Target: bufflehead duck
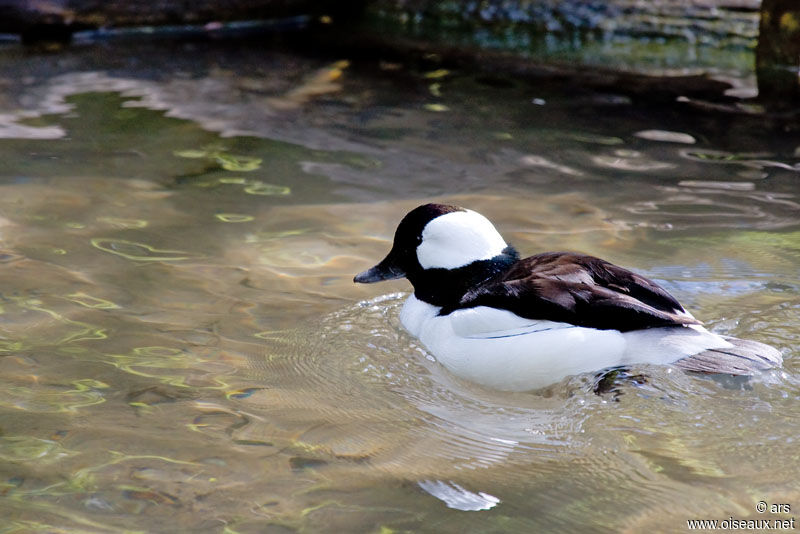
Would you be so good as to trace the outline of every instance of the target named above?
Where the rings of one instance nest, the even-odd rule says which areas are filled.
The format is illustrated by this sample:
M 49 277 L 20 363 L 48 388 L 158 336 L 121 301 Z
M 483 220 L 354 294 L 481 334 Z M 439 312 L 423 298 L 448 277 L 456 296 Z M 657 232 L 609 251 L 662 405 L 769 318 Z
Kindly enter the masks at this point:
M 521 259 L 515 249 L 507 244 L 489 220 L 477 212 L 452 205 L 425 204 L 409 212 L 398 225 L 391 251 L 380 263 L 354 277 L 354 283 L 370 283 L 406 277 L 415 289 L 400 311 L 401 323 L 453 374 L 496 389 L 522 391 L 546 386 L 571 375 L 635 363 L 673 364 L 687 370 L 711 373 L 746 374 L 781 365 L 782 357 L 778 350 L 765 344 L 710 333 L 661 286 L 642 276 L 593 256 L 568 252 L 548 252 Z

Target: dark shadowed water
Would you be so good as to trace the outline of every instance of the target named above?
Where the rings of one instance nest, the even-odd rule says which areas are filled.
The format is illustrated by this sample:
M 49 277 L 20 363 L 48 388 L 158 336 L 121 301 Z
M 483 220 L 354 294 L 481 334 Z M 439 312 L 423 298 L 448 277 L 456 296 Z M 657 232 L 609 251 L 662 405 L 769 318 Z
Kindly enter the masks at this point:
M 800 469 L 797 424 L 800 414 L 800 134 L 762 117 L 709 112 L 681 102 L 657 107 L 618 94 L 580 91 L 565 83 L 532 83 L 408 62 L 303 57 L 244 44 L 102 43 L 50 54 L 0 49 L 0 533 L 195 533 L 616 532 L 685 532 L 689 519 L 793 519 L 800 508 Z M 398 310 L 409 288 L 404 281 L 355 287 L 352 276 L 384 257 L 397 222 L 408 209 L 430 200 L 458 203 L 484 213 L 523 254 L 562 248 L 596 254 L 657 279 L 714 331 L 770 343 L 784 351 L 785 368 L 746 380 L 711 379 L 660 366 L 631 369 L 646 377 L 620 382 L 615 393 L 593 394 L 593 376 L 575 376 L 540 392 L 502 394 L 451 377 L 398 325 Z

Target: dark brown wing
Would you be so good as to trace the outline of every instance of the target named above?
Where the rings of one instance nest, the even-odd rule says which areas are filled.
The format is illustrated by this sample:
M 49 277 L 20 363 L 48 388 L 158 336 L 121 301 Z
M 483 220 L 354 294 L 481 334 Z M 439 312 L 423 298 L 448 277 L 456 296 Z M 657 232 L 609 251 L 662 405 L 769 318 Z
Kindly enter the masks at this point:
M 525 318 L 557 321 L 594 328 L 627 331 L 651 327 L 676 326 L 700 323 L 687 314 L 677 300 L 656 283 L 642 276 L 595 257 L 575 253 L 553 252 L 529 257 L 516 263 L 510 270 L 463 295 L 459 307 L 491 306 L 505 308 Z

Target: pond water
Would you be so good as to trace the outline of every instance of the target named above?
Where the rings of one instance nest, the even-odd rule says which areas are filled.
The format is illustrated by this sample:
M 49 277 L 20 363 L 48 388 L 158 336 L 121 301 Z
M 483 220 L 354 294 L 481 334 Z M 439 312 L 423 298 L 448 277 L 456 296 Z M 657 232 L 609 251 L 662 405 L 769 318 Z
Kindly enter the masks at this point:
M 0 462 L 0 532 L 391 533 L 407 532 L 686 531 L 688 519 L 792 519 L 800 508 L 800 467 L 797 428 L 800 385 L 800 133 L 762 116 L 720 113 L 679 103 L 656 106 L 618 94 L 583 91 L 564 81 L 529 82 L 447 69 L 430 58 L 420 62 L 302 56 L 247 43 L 94 43 L 47 55 L 11 47 L 0 50 Z M 485 214 L 524 255 L 546 250 L 578 250 L 603 257 L 657 279 L 714 331 L 770 343 L 783 351 L 785 367 L 747 380 L 711 379 L 664 367 L 637 367 L 608 394 L 593 393 L 594 376 L 573 376 L 543 391 L 513 394 L 488 390 L 451 377 L 398 325 L 398 310 L 410 287 L 403 281 L 356 287 L 351 277 L 385 255 L 397 222 L 410 208 L 431 200 L 462 204 Z M 758 502 L 790 505 L 781 513 L 759 513 Z

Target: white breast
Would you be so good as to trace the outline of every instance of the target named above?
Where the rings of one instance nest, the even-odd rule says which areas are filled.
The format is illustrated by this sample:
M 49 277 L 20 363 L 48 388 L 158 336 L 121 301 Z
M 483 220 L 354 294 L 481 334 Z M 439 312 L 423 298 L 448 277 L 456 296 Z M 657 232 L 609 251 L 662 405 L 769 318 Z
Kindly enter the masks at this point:
M 421 301 L 413 295 L 407 299 L 400 316 L 401 322 L 410 333 L 419 339 L 440 363 L 457 376 L 497 389 L 513 391 L 531 390 L 552 384 L 570 375 L 597 371 L 608 367 L 636 363 L 669 363 L 710 348 L 730 347 L 730 343 L 700 327 L 682 328 L 656 328 L 623 333 L 616 330 L 601 330 L 552 321 L 524 319 L 506 310 L 482 307 L 459 310 L 445 316 L 438 316 L 440 308 Z

